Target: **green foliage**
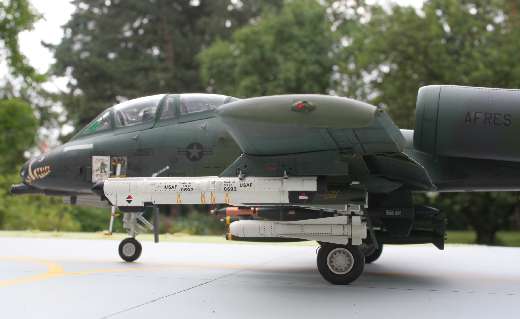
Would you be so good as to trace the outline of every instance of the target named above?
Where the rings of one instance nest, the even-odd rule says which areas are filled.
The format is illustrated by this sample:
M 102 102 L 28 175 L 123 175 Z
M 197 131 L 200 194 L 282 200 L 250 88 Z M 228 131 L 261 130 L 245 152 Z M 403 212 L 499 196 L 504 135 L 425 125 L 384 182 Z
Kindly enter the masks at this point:
M 224 234 L 225 230 L 224 224 L 213 216 L 206 212 L 202 212 L 192 211 L 185 215 L 181 215 L 173 218 L 172 222 L 172 226 L 169 230 L 169 232 L 174 233 L 184 233 L 192 235 L 220 235 Z
M 0 229 L 11 230 L 35 230 L 60 231 L 77 231 L 81 229 L 81 225 L 75 220 L 71 214 L 71 207 L 63 204 L 61 198 L 57 198 L 41 196 L 12 196 L 8 194 L 9 186 L 14 183 L 18 182 L 19 179 L 17 175 L 0 175 Z
M 34 145 L 39 122 L 34 114 L 35 110 L 25 101 L 30 94 L 35 92 L 28 93 L 29 88 L 33 90 L 38 88 L 38 83 L 45 78 L 36 72 L 27 62 L 25 56 L 19 51 L 18 37 L 20 32 L 31 29 L 38 17 L 32 10 L 27 0 L 8 0 L 0 2 L 0 59 L 7 61 L 8 70 L 12 75 L 21 78 L 24 82 L 21 88 L 14 88 L 7 79 L 5 87 L 0 88 L 3 97 L 19 96 L 22 98 L 0 98 L 0 229 L 28 229 L 51 230 L 77 230 L 81 227 L 70 215 L 70 209 L 63 205 L 59 199 L 40 196 L 28 197 L 15 197 L 8 194 L 11 184 L 20 183 L 20 178 L 15 173 L 24 159 L 23 153 Z M 43 123 L 46 119 L 40 116 L 39 120 Z M 39 116 L 45 112 L 38 112 Z
M 26 82 L 37 81 L 43 81 L 43 76 L 38 74 L 33 67 L 28 64 L 25 57 L 19 50 L 18 35 L 23 31 L 31 29 L 34 23 L 38 18 L 31 8 L 28 0 L 5 0 L 0 2 L 0 49 L 0 59 L 7 59 L 8 65 L 13 74 L 22 76 Z
M 109 209 L 105 208 L 97 208 L 74 206 L 70 206 L 70 214 L 73 219 L 80 225 L 80 230 L 86 232 L 98 232 L 103 231 L 108 229 L 109 222 L 110 218 L 110 214 Z M 121 218 L 116 218 L 114 225 L 114 231 L 123 231 L 122 225 Z
M 477 242 L 476 232 L 472 231 L 447 231 L 447 244 L 473 244 Z M 502 246 L 513 247 L 520 247 L 520 232 L 516 231 L 500 231 L 496 233 L 497 239 L 497 244 Z
M 518 194 L 503 192 L 490 192 L 486 193 L 477 193 L 437 194 L 437 195 L 426 199 L 426 203 L 436 207 L 447 213 L 448 223 L 450 229 L 456 229 L 460 230 L 473 229 L 476 233 L 476 237 L 475 242 L 481 244 L 495 244 L 499 243 L 496 237 L 497 231 L 508 229 L 510 224 L 510 219 L 519 203 L 518 198 Z
M 62 197 L 52 197 L 37 195 L 13 196 L 8 193 L 11 185 L 19 182 L 19 176 L 11 174 L 0 175 L 0 230 L 30 230 L 53 231 L 83 231 L 94 232 L 106 230 L 108 227 L 108 222 L 110 217 L 108 209 L 102 209 L 81 207 L 64 204 Z M 121 219 L 116 219 L 114 231 L 123 231 Z
M 333 61 L 331 54 L 334 42 L 330 22 L 325 14 L 326 8 L 315 1 L 307 0 L 303 1 L 286 1 L 283 8 L 279 13 L 268 9 L 257 23 L 245 27 L 234 33 L 232 39 L 225 41 L 219 40 L 200 54 L 199 58 L 201 62 L 201 76 L 206 86 L 215 92 L 238 96 L 248 97 L 262 95 L 289 93 L 326 93 L 330 85 Z
M 341 30 L 351 43 L 342 50 L 342 57 L 339 61 L 340 71 L 352 85 L 338 88 L 347 95 L 364 98 L 373 103 L 387 106 L 394 120 L 402 127 L 413 127 L 416 92 L 420 86 L 432 84 L 453 84 L 479 86 L 512 87 L 520 87 L 520 63 L 513 57 L 518 48 L 518 17 L 506 15 L 510 12 L 508 2 L 497 0 L 491 1 L 469 0 L 429 0 L 424 5 L 422 14 L 410 7 L 395 6 L 388 12 L 377 6 L 366 6 L 366 11 L 370 12 L 371 18 L 367 23 L 358 22 L 355 28 L 351 23 Z
M 0 101 L 0 174 L 14 171 L 19 163 L 23 161 L 23 152 L 33 145 L 37 128 L 37 121 L 30 106 L 26 103 L 17 99 L 5 99 Z

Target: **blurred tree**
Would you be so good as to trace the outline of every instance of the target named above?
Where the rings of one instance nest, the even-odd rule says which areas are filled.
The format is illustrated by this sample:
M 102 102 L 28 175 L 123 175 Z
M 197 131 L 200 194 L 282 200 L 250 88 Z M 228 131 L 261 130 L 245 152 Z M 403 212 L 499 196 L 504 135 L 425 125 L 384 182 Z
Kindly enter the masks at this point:
M 371 19 L 365 23 L 360 19 L 357 29 L 346 23 L 347 28 L 342 29 L 346 45 L 342 51 L 342 56 L 339 61 L 340 71 L 353 86 L 339 85 L 339 90 L 347 95 L 365 98 L 373 103 L 387 106 L 393 118 L 399 126 L 413 128 L 416 91 L 423 85 L 445 83 L 463 85 L 509 87 L 520 87 L 520 63 L 511 57 L 511 53 L 518 48 L 518 29 L 513 27 L 518 17 L 508 16 L 509 9 L 505 1 L 497 0 L 431 0 L 426 1 L 420 13 L 411 7 L 394 6 L 388 11 L 378 6 L 364 6 Z
M 80 226 L 80 230 L 86 232 L 97 232 L 105 230 L 108 228 L 109 216 L 109 212 L 107 209 L 99 208 L 88 207 L 74 206 L 68 206 L 67 208 L 70 213 L 72 219 L 77 222 Z M 114 224 L 113 228 L 114 232 L 120 232 L 124 231 L 121 218 L 115 218 Z
M 23 153 L 34 144 L 35 135 L 37 128 L 37 121 L 30 106 L 22 100 L 11 99 L 0 100 L 0 155 L 0 174 L 13 173 L 16 169 L 18 164 L 24 161 Z
M 397 124 L 402 127 L 413 128 L 416 95 L 419 87 L 431 84 L 451 84 L 513 88 L 520 88 L 520 62 L 516 57 L 520 43 L 519 19 L 514 8 L 516 1 L 489 0 L 430 0 L 425 2 L 421 12 L 409 7 L 394 6 L 387 10 L 379 6 L 362 5 L 365 19 L 345 17 L 338 22 L 343 45 L 338 63 L 340 76 L 337 86 L 337 91 L 349 96 L 360 98 L 375 104 L 386 106 Z M 479 243 L 493 244 L 496 240 L 495 234 L 497 229 L 504 226 L 516 202 L 516 196 L 510 193 L 473 194 L 443 194 L 437 198 L 436 205 L 460 222 L 459 214 L 463 214 L 467 223 L 476 230 Z
M 6 62 L 9 74 L 3 80 L 3 85 L 0 90 L 0 229 L 34 229 L 57 230 L 61 229 L 72 230 L 78 229 L 78 224 L 70 218 L 59 199 L 41 197 L 13 197 L 8 194 L 10 185 L 19 182 L 20 178 L 16 173 L 19 166 L 24 160 L 24 152 L 34 145 L 38 126 L 38 120 L 47 121 L 43 114 L 48 114 L 42 109 L 33 109 L 28 102 L 33 99 L 35 92 L 40 90 L 39 83 L 44 80 L 44 76 L 36 72 L 34 68 L 30 66 L 19 48 L 18 37 L 22 31 L 30 30 L 34 22 L 40 17 L 34 13 L 27 0 L 6 0 L 0 2 L 0 59 Z M 35 110 L 39 117 L 35 117 Z
M 331 24 L 326 15 L 326 7 L 313 0 L 304 0 L 300 1 L 287 1 L 279 14 L 268 9 L 257 23 L 245 27 L 234 33 L 232 39 L 225 41 L 220 39 L 198 56 L 201 63 L 201 76 L 205 85 L 212 91 L 241 97 L 288 93 L 327 93 L 331 82 L 333 60 L 332 53 L 334 42 Z
M 103 109 L 120 100 L 158 93 L 200 91 L 204 89 L 199 79 L 197 61 L 193 58 L 203 48 L 210 45 L 214 39 L 228 37 L 235 30 L 258 16 L 262 8 L 266 6 L 278 7 L 281 0 L 262 1 L 202 0 L 197 1 L 189 0 L 172 1 L 164 0 L 75 0 L 76 10 L 71 19 L 64 27 L 66 33 L 60 44 L 54 47 L 56 62 L 54 69 L 54 74 L 71 76 L 70 93 L 64 97 L 63 102 L 74 125 L 79 128 L 88 122 Z
M 0 99 L 4 100 L 14 98 L 25 101 L 30 104 L 39 122 L 40 126 L 55 127 L 58 116 L 51 108 L 52 104 L 52 95 L 46 92 L 40 85 L 47 77 L 43 74 L 39 74 L 28 62 L 26 58 L 19 49 L 19 36 L 21 32 L 32 30 L 34 24 L 40 17 L 31 6 L 29 0 L 6 0 L 0 2 L 0 61 L 4 61 L 7 68 L 8 74 L 1 74 L 2 78 L 0 82 Z
M 0 175 L 0 229 L 11 230 L 31 230 L 54 231 L 79 231 L 81 226 L 71 213 L 76 208 L 64 205 L 61 198 L 42 196 L 11 196 L 8 194 L 10 185 L 19 182 L 19 178 L 17 174 L 11 174 L 7 175 Z
M 10 184 L 20 183 L 20 177 L 15 173 L 24 159 L 23 153 L 34 144 L 38 123 L 30 105 L 20 99 L 1 99 L 0 104 L 0 152 L 3 156 L 0 156 L 0 229 L 28 229 L 51 230 L 80 230 L 80 224 L 72 218 L 71 213 L 72 208 L 68 208 L 63 205 L 61 198 L 51 198 L 43 196 L 9 196 Z
M 0 60 L 6 59 L 9 69 L 13 75 L 21 76 L 27 82 L 37 81 L 38 82 L 43 80 L 43 76 L 38 74 L 33 67 L 28 64 L 24 55 L 20 52 L 18 40 L 18 35 L 23 31 L 32 29 L 33 24 L 39 17 L 31 8 L 28 0 L 5 0 L 0 2 Z
M 24 152 L 34 144 L 38 123 L 30 105 L 20 99 L 1 99 L 0 104 L 0 152 L 3 156 L 0 156 L 0 229 L 28 229 L 51 230 L 80 230 L 80 224 L 74 220 L 71 214 L 72 208 L 68 208 L 63 205 L 61 198 L 51 198 L 43 196 L 10 196 L 8 192 L 11 184 L 20 183 L 20 177 L 15 173 L 20 164 L 24 161 Z
M 476 230 L 476 243 L 481 244 L 501 244 L 497 241 L 496 234 L 498 230 L 508 229 L 510 221 L 509 218 L 513 213 L 518 203 L 518 195 L 504 192 L 491 192 L 489 193 L 481 193 L 477 194 L 473 193 L 445 194 L 441 194 L 433 201 L 436 206 L 448 212 L 448 215 L 455 215 L 450 218 L 453 219 L 459 216 L 464 216 L 466 228 L 468 226 Z

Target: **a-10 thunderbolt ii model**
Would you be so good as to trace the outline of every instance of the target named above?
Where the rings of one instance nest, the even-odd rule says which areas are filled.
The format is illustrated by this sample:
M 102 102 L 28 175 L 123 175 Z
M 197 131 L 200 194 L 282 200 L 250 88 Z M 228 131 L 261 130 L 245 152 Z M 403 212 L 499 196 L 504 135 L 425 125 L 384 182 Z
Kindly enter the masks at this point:
M 346 98 L 320 95 L 282 95 L 243 99 L 211 94 L 163 94 L 131 100 L 108 108 L 68 142 L 45 154 L 29 160 L 20 172 L 24 184 L 12 186 L 13 194 L 38 193 L 69 196 L 73 203 L 96 193 L 123 212 L 123 223 L 130 236 L 119 244 L 119 254 L 126 261 L 134 261 L 141 255 L 141 246 L 135 238 L 142 226 L 149 226 L 157 234 L 157 206 L 192 204 L 211 205 L 216 213 L 224 215 L 227 222 L 227 237 L 232 240 L 269 241 L 314 240 L 321 244 L 316 261 L 319 271 L 325 279 L 334 284 L 348 284 L 361 275 L 365 264 L 378 258 L 385 244 L 431 243 L 443 250 L 445 233 L 445 216 L 435 208 L 413 205 L 413 192 L 503 191 L 520 189 L 520 91 L 512 90 L 448 86 L 428 86 L 420 89 L 417 100 L 415 131 L 399 129 L 383 108 Z M 146 209 L 152 212 L 154 222 L 150 223 L 143 214 Z

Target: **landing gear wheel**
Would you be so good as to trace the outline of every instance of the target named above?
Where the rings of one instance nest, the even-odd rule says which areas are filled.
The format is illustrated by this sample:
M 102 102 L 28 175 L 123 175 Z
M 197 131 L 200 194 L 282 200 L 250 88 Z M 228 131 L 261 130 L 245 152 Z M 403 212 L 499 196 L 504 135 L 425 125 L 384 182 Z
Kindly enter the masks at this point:
M 118 251 L 120 256 L 124 261 L 128 262 L 132 262 L 136 260 L 140 257 L 142 251 L 142 247 L 140 243 L 134 238 L 127 238 L 120 242 Z
M 379 242 L 377 250 L 372 246 L 368 244 L 362 244 L 362 250 L 365 256 L 365 263 L 368 264 L 373 262 L 377 260 L 381 255 L 383 251 L 383 244 Z
M 320 273 L 326 280 L 333 284 L 340 285 L 345 285 L 349 284 L 358 278 L 363 272 L 365 262 L 364 260 L 364 256 L 359 246 L 328 244 L 323 244 L 318 251 L 317 262 L 317 266 Z

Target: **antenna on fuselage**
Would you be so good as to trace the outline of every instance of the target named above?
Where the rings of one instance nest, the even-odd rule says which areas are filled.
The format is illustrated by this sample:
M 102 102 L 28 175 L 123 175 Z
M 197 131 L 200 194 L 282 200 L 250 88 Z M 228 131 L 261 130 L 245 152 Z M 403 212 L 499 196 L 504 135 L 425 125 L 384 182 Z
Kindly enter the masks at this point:
M 170 169 L 170 166 L 168 165 L 166 166 L 160 170 L 152 174 L 152 177 L 156 177 L 160 175 Z

